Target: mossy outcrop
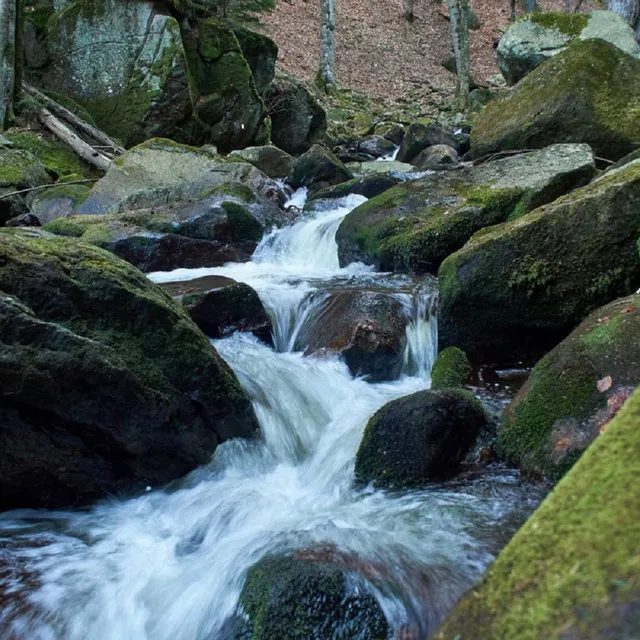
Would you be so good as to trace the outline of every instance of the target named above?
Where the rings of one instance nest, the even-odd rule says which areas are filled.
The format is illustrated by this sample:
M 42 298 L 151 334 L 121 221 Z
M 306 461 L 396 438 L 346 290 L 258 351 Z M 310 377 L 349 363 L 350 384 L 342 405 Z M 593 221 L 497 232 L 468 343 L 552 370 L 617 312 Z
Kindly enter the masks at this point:
M 46 166 L 27 150 L 0 147 L 0 188 L 7 187 L 13 187 L 17 190 L 35 187 L 49 183 L 51 180 L 46 171 Z
M 453 389 L 421 391 L 388 403 L 375 413 L 366 426 L 356 457 L 355 466 L 356 480 L 361 483 L 373 483 L 376 487 L 398 489 L 420 486 L 448 475 L 458 467 L 475 442 L 481 428 L 488 426 L 488 418 L 481 404 L 470 392 Z
M 289 181 L 293 188 L 307 187 L 314 190 L 323 189 L 353 179 L 353 175 L 346 167 L 333 153 L 323 146 L 316 144 L 298 158 L 293 167 Z
M 270 178 L 279 179 L 286 178 L 292 171 L 295 160 L 291 155 L 275 146 L 271 145 L 250 147 L 230 153 L 229 157 L 236 158 L 254 165 Z
M 472 371 L 469 361 L 464 351 L 456 347 L 448 347 L 438 353 L 431 372 L 431 388 L 434 389 L 462 387 L 465 383 L 469 381 Z
M 587 145 L 554 145 L 539 152 L 508 158 L 445 174 L 432 174 L 422 179 L 403 183 L 362 204 L 345 217 L 336 235 L 341 266 L 357 261 L 372 264 L 385 271 L 435 272 L 446 257 L 464 245 L 473 233 L 486 226 L 495 224 L 524 213 L 541 204 L 546 203 L 589 180 L 595 171 L 593 156 Z
M 242 53 L 252 73 L 256 89 L 258 94 L 262 95 L 270 85 L 274 78 L 276 61 L 278 54 L 278 48 L 274 41 L 263 34 L 234 24 L 233 30 L 241 48 Z
M 640 493 L 637 489 L 640 465 L 640 392 L 636 391 L 605 430 L 595 441 L 500 554 L 480 584 L 463 598 L 434 637 L 440 640 L 481 638 L 530 640 L 549 639 L 614 640 L 637 637 L 640 632 L 640 565 L 638 561 L 638 540 L 640 536 Z
M 607 173 L 590 184 L 513 221 L 485 229 L 475 234 L 465 246 L 442 263 L 439 273 L 442 306 L 439 323 L 440 347 L 457 346 L 465 350 L 473 361 L 512 364 L 521 359 L 534 361 L 555 345 L 594 309 L 621 296 L 630 294 L 640 286 L 640 264 L 636 244 L 640 231 L 640 220 L 637 213 L 640 196 L 640 160 Z
M 640 61 L 608 42 L 598 39 L 574 41 L 570 46 L 535 69 L 505 95 L 490 102 L 480 113 L 475 121 L 471 139 L 472 153 L 477 158 L 497 151 L 519 149 L 541 148 L 554 143 L 588 143 L 597 155 L 614 161 L 634 150 L 640 136 Z
M 372 640 L 384 640 L 389 636 L 388 624 L 380 607 L 373 596 L 351 579 L 338 567 L 289 557 L 266 557 L 250 569 L 240 599 L 241 606 L 248 617 L 248 621 L 241 623 L 234 636 L 236 640 L 281 640 L 285 638 L 296 640 L 340 638 L 346 640 L 365 638 Z
M 640 59 L 640 46 L 636 41 L 633 31 L 621 14 L 605 11 L 597 11 L 589 14 L 581 13 L 529 13 L 512 24 L 501 39 L 497 49 L 498 63 L 501 71 L 508 84 L 514 84 L 543 62 L 562 51 L 575 39 L 582 40 L 597 38 L 607 41 L 632 56 Z
M 249 400 L 233 374 L 179 304 L 130 265 L 107 252 L 74 239 L 52 237 L 40 231 L 7 229 L 0 231 L 0 385 L 4 391 L 0 411 L 0 468 L 0 508 L 68 506 L 168 482 L 207 462 L 219 442 L 232 437 L 252 435 L 259 427 Z
M 556 479 L 569 469 L 574 462 L 607 425 L 624 400 L 640 382 L 640 342 L 638 338 L 640 330 L 640 295 L 617 300 L 595 311 L 534 367 L 529 378 L 505 413 L 504 422 L 499 432 L 498 445 L 501 455 L 527 472 Z
M 354 178 L 345 182 L 313 192 L 308 198 L 305 207 L 312 206 L 315 201 L 320 200 L 330 200 L 342 198 L 352 194 L 361 195 L 367 198 L 372 198 L 377 196 L 401 182 L 399 178 L 389 174 L 370 174 L 359 178 Z

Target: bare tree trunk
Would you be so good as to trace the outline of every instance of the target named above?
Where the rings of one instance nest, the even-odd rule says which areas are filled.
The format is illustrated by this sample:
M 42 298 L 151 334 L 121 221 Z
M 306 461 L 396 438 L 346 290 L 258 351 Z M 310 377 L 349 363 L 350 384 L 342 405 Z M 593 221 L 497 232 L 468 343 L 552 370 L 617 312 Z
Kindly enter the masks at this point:
M 415 14 L 414 10 L 415 4 L 415 0 L 405 0 L 405 4 L 404 15 L 405 18 L 410 24 L 414 22 L 415 18 Z
M 513 22 L 516 20 L 517 16 L 517 7 L 516 0 L 510 0 L 510 21 Z
M 332 93 L 336 91 L 335 70 L 335 7 L 334 0 L 321 0 L 321 43 L 320 62 L 317 80 L 319 87 L 327 93 Z
M 15 49 L 14 53 L 15 59 L 14 86 L 14 95 L 13 104 L 16 105 L 20 99 L 22 91 L 22 85 L 24 73 L 24 40 L 25 18 L 25 0 L 15 0 L 16 6 L 15 33 Z
M 452 33 L 453 48 L 456 61 L 457 77 L 457 84 L 456 93 L 459 108 L 463 110 L 468 107 L 469 99 L 469 45 L 468 22 L 468 0 L 449 0 L 449 10 Z
M 4 128 L 13 115 L 13 106 L 15 79 L 15 59 L 16 11 L 16 0 L 0 0 L 0 130 Z
M 640 0 L 607 0 L 607 7 L 608 10 L 622 15 L 627 22 L 636 33 L 636 39 L 639 39 L 640 33 Z

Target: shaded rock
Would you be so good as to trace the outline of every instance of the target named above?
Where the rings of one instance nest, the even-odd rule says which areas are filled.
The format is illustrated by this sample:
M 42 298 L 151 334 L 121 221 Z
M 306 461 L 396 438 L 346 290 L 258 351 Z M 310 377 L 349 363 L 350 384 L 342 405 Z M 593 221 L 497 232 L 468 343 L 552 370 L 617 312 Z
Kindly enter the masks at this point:
M 272 82 L 275 74 L 275 68 L 278 52 L 278 48 L 274 41 L 263 34 L 234 24 L 233 29 L 234 33 L 239 43 L 244 57 L 252 73 L 256 89 L 261 96 Z
M 487 104 L 497 96 L 496 92 L 487 88 L 476 88 L 471 91 L 469 95 L 469 104 L 472 111 L 479 111 Z
M 30 211 L 21 195 L 11 195 L 17 190 L 13 187 L 8 187 L 4 188 L 0 188 L 0 226 L 2 226 L 9 220 L 27 213 Z
M 187 293 L 182 299 L 182 304 L 198 327 L 210 338 L 220 338 L 230 335 L 236 331 L 252 333 L 268 344 L 272 343 L 271 331 L 272 327 L 271 322 L 257 293 L 249 286 L 243 283 L 236 283 L 231 285 L 200 293 Z
M 381 174 L 373 173 L 360 178 L 355 178 L 334 186 L 319 190 L 310 195 L 306 202 L 311 205 L 314 201 L 322 199 L 335 199 L 344 197 L 353 194 L 361 195 L 367 198 L 375 197 L 400 182 L 399 178 L 389 174 Z
M 640 101 L 640 61 L 603 40 L 576 41 L 565 50 L 543 63 L 503 96 L 491 101 L 476 118 L 471 139 L 473 156 L 478 157 L 501 150 L 540 148 L 553 143 L 581 142 L 589 144 L 598 156 L 616 160 L 635 149 L 640 138 L 640 121 L 635 115 L 635 107 Z
M 0 188 L 7 187 L 13 187 L 17 190 L 31 188 L 50 183 L 51 179 L 47 174 L 45 166 L 32 154 L 25 150 L 0 147 Z
M 636 161 L 595 180 L 589 185 L 517 219 L 476 233 L 464 247 L 443 262 L 439 271 L 441 298 L 439 337 L 441 346 L 460 346 L 473 361 L 513 363 L 521 359 L 535 360 L 551 348 L 594 309 L 622 295 L 627 295 L 640 286 L 640 264 L 636 244 L 640 229 L 636 203 L 640 197 L 640 162 Z
M 452 135 L 456 143 L 456 147 L 455 148 L 459 156 L 462 156 L 467 153 L 470 149 L 470 133 L 464 131 L 459 129 L 455 131 Z
M 438 353 L 431 372 L 431 389 L 463 387 L 469 380 L 472 373 L 472 369 L 466 354 L 460 349 L 456 347 L 448 347 Z
M 112 163 L 106 175 L 96 183 L 89 194 L 75 209 L 76 214 L 102 214 L 188 202 L 201 196 L 205 192 L 224 183 L 240 182 L 261 193 L 268 194 L 277 194 L 281 191 L 280 187 L 251 164 L 242 162 L 230 162 L 204 148 L 200 149 L 161 139 L 152 139 L 132 149 Z
M 421 391 L 388 403 L 375 413 L 366 426 L 356 457 L 355 468 L 356 479 L 363 483 L 371 482 L 377 487 L 395 489 L 415 487 L 446 476 L 460 464 L 475 442 L 481 428 L 488 425 L 488 419 L 480 402 L 469 392 L 451 389 Z
M 98 2 L 75 0 L 54 15 L 47 24 L 47 44 L 52 63 L 44 75 L 45 87 L 69 96 L 88 110 L 101 128 L 128 146 L 148 138 L 173 135 L 178 124 L 190 114 L 192 108 L 186 59 L 178 22 L 154 2 L 120 2 L 116 0 L 102 0 Z
M 266 146 L 250 147 L 230 153 L 228 157 L 236 157 L 255 166 L 269 177 L 274 179 L 285 178 L 290 174 L 293 168 L 295 160 L 291 155 L 272 145 Z
M 318 312 L 304 324 L 296 341 L 296 350 L 304 349 L 306 354 L 321 353 L 334 353 L 342 356 L 353 374 L 367 376 L 370 381 L 392 380 L 398 377 L 402 368 L 404 350 L 406 343 L 406 320 L 401 303 L 391 295 L 362 291 L 334 292 Z
M 316 189 L 321 189 L 344 182 L 353 178 L 353 175 L 337 157 L 324 147 L 315 144 L 311 149 L 297 159 L 290 175 L 289 182 L 294 189 L 302 187 L 312 187 Z
M 40 227 L 41 223 L 38 218 L 34 215 L 30 213 L 26 213 L 19 216 L 12 218 L 6 222 L 6 227 Z
M 639 295 L 617 300 L 595 311 L 534 367 L 528 380 L 506 411 L 504 423 L 499 433 L 499 447 L 502 455 L 528 472 L 557 479 L 572 466 L 582 453 L 603 430 L 627 397 L 640 383 L 640 344 L 637 339 L 640 324 Z
M 265 93 L 264 99 L 272 122 L 272 129 L 271 138 L 275 145 L 291 154 L 304 153 L 314 144 L 324 141 L 327 128 L 327 120 L 325 111 L 317 102 L 303 84 L 289 77 L 278 77 Z
M 33 197 L 30 204 L 30 211 L 37 216 L 42 224 L 46 224 L 54 220 L 72 215 L 76 207 L 80 205 L 88 196 L 91 190 L 91 186 L 87 184 L 68 184 L 62 183 L 53 187 L 39 191 Z
M 359 140 L 357 144 L 359 151 L 367 154 L 375 158 L 379 158 L 391 155 L 395 150 L 397 145 L 384 137 L 376 134 L 368 136 Z
M 452 147 L 445 145 L 438 144 L 429 147 L 421 152 L 413 161 L 417 169 L 424 170 L 444 170 L 453 168 L 458 164 L 459 158 L 457 152 Z
M 231 371 L 179 305 L 130 265 L 107 252 L 72 239 L 50 237 L 38 230 L 8 229 L 1 232 L 0 249 L 0 384 L 4 392 L 0 412 L 0 468 L 0 508 L 68 506 L 168 482 L 207 462 L 219 442 L 231 437 L 250 436 L 259 428 L 249 400 Z
M 465 595 L 433 637 L 439 640 L 451 640 L 456 637 L 471 638 L 503 638 L 565 640 L 576 638 L 583 640 L 613 640 L 636 637 L 640 631 L 640 568 L 637 562 L 637 541 L 640 534 L 640 495 L 637 490 L 637 479 L 640 473 L 640 392 L 635 392 L 604 433 L 600 435 L 514 537 L 490 567 L 481 583 Z
M 497 49 L 498 63 L 501 71 L 508 84 L 513 85 L 544 61 L 564 50 L 572 41 L 597 38 L 607 41 L 632 56 L 640 59 L 640 46 L 636 41 L 633 31 L 621 15 L 607 11 L 597 11 L 589 14 L 581 13 L 529 13 L 512 24 L 501 39 Z
M 375 598 L 353 579 L 349 579 L 342 570 L 329 564 L 323 564 L 287 557 L 268 557 L 261 560 L 249 570 L 246 583 L 240 596 L 240 602 L 249 619 L 236 631 L 235 640 L 281 640 L 285 638 L 297 639 L 338 637 L 347 640 L 355 640 L 363 637 L 379 640 L 388 637 L 389 629 L 383 613 Z
M 384 122 L 375 126 L 374 131 L 374 135 L 380 135 L 389 140 L 397 146 L 400 146 L 405 132 L 404 126 L 400 124 L 391 122 Z
M 413 123 L 408 128 L 405 134 L 396 159 L 400 162 L 406 162 L 413 163 L 413 160 L 426 148 L 434 145 L 443 144 L 456 148 L 456 142 L 452 135 L 448 133 L 437 124 L 433 123 L 427 125 L 418 123 Z
M 433 174 L 419 180 L 405 182 L 364 203 L 348 214 L 342 222 L 336 235 L 341 266 L 357 261 L 375 265 L 383 271 L 435 272 L 442 260 L 465 244 L 474 232 L 486 226 L 519 216 L 541 204 L 551 201 L 571 189 L 585 184 L 595 172 L 593 154 L 587 145 L 555 145 L 538 152 L 506 158 L 455 171 Z

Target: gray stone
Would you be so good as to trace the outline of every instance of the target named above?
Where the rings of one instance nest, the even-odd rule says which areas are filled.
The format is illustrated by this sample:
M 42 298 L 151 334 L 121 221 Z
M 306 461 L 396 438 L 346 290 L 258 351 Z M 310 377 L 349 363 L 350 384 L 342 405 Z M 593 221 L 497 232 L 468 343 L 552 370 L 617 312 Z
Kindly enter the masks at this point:
M 446 145 L 437 144 L 427 148 L 418 155 L 413 161 L 416 167 L 421 170 L 445 170 L 454 168 L 459 163 L 459 158 L 455 149 Z
M 271 145 L 250 147 L 240 150 L 233 151 L 228 155 L 231 157 L 239 158 L 255 166 L 268 176 L 275 179 L 284 178 L 288 176 L 292 170 L 295 160 L 291 155 L 275 146 Z

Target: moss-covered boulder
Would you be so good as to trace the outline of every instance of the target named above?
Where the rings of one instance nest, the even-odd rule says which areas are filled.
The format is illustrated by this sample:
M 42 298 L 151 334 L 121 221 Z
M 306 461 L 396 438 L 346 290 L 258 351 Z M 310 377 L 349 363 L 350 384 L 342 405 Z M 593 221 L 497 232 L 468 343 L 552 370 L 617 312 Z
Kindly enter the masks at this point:
M 530 640 L 565 640 L 576 638 L 583 640 L 614 640 L 637 637 L 640 632 L 640 565 L 638 561 L 638 541 L 640 537 L 640 493 L 637 489 L 640 465 L 640 392 L 636 392 L 626 403 L 603 434 L 599 436 L 497 558 L 481 583 L 463 598 L 434 637 L 440 640 L 483 638 Z
M 266 175 L 271 178 L 278 179 L 286 178 L 291 172 L 293 168 L 295 160 L 291 155 L 275 146 L 271 145 L 250 147 L 230 153 L 229 157 L 236 158 L 254 165 Z
M 302 83 L 290 77 L 284 76 L 278 76 L 265 93 L 264 100 L 270 116 L 272 125 L 271 138 L 275 145 L 291 154 L 297 154 L 304 153 L 314 144 L 323 142 L 327 132 L 327 117 L 325 112 L 308 90 Z
M 45 165 L 30 152 L 22 149 L 0 147 L 0 188 L 7 187 L 12 187 L 18 190 L 31 188 L 50 183 L 51 179 L 47 173 Z
M 234 25 L 233 30 L 241 48 L 242 53 L 252 73 L 257 92 L 262 95 L 270 85 L 274 78 L 276 61 L 278 54 L 278 48 L 274 41 L 265 35 L 238 25 Z
M 204 192 L 226 183 L 240 182 L 259 192 L 273 195 L 279 193 L 280 188 L 253 165 L 245 162 L 229 161 L 205 148 L 196 148 L 163 139 L 153 139 L 135 147 L 113 162 L 104 177 L 96 183 L 88 196 L 76 208 L 75 212 L 81 214 L 100 214 L 189 202 L 202 196 Z
M 480 231 L 459 251 L 447 258 L 440 267 L 441 312 L 439 322 L 440 347 L 457 346 L 465 350 L 473 361 L 512 364 L 521 359 L 534 361 L 555 345 L 594 309 L 623 295 L 628 295 L 640 286 L 640 263 L 636 243 L 640 233 L 640 219 L 637 214 L 640 197 L 640 160 L 606 174 L 589 185 L 515 220 Z
M 425 149 L 416 156 L 412 161 L 415 167 L 420 170 L 446 170 L 455 168 L 458 164 L 459 160 L 458 154 L 454 148 L 444 144 L 436 144 Z
M 312 206 L 315 201 L 320 200 L 331 200 L 345 197 L 352 194 L 361 195 L 367 198 L 372 198 L 384 192 L 397 184 L 401 181 L 399 177 L 389 174 L 371 174 L 361 177 L 352 179 L 334 186 L 314 191 L 308 198 L 305 207 Z
M 606 426 L 626 398 L 640 382 L 640 308 L 640 295 L 620 299 L 595 311 L 534 367 L 528 380 L 506 411 L 503 425 L 499 433 L 499 448 L 503 456 L 528 472 L 556 479 L 566 471 Z
M 149 1 L 123 2 L 116 0 L 73 0 L 52 16 L 47 23 L 47 43 L 51 61 L 43 76 L 44 87 L 69 96 L 88 110 L 100 127 L 129 146 L 151 137 L 172 135 L 179 123 L 191 113 L 192 107 L 187 66 L 178 22 L 157 4 Z
M 356 479 L 362 483 L 373 483 L 376 487 L 398 489 L 420 486 L 448 475 L 458 467 L 475 442 L 481 429 L 488 425 L 488 418 L 481 404 L 470 392 L 453 389 L 421 391 L 388 403 L 375 413 L 366 426 L 356 457 L 355 466 Z
M 541 148 L 554 143 L 588 143 L 597 155 L 614 161 L 635 149 L 640 136 L 639 104 L 640 100 L 640 61 L 605 40 L 594 39 L 574 42 L 562 52 L 548 60 L 535 69 L 505 95 L 490 102 L 480 113 L 475 121 L 471 140 L 472 152 L 475 158 L 501 150 Z
M 228 262 L 243 262 L 250 259 L 266 228 L 286 223 L 290 219 L 279 207 L 262 195 L 239 183 L 230 183 L 212 189 L 190 204 L 172 205 L 113 214 L 95 215 L 75 215 L 55 220 L 45 225 L 45 230 L 58 235 L 80 238 L 84 241 L 109 250 L 146 272 L 150 271 L 219 266 Z
M 410 163 L 425 149 L 434 145 L 443 144 L 452 147 L 456 147 L 456 142 L 452 135 L 445 131 L 441 126 L 436 123 L 422 124 L 424 123 L 412 123 L 406 131 L 399 149 L 397 156 L 397 161 L 401 162 Z
M 221 338 L 236 332 L 250 332 L 268 344 L 272 344 L 272 324 L 256 291 L 246 284 L 242 283 L 235 283 L 228 286 L 212 289 L 206 292 L 188 293 L 183 296 L 181 300 L 182 304 L 198 327 L 208 336 L 212 338 Z
M 382 271 L 434 272 L 446 257 L 464 245 L 473 233 L 486 226 L 495 224 L 522 214 L 541 204 L 548 202 L 575 187 L 584 185 L 595 172 L 593 156 L 587 145 L 554 145 L 538 152 L 507 158 L 456 171 L 429 175 L 422 179 L 403 183 L 362 204 L 345 217 L 336 235 L 341 266 L 357 261 L 375 265 Z
M 260 561 L 249 570 L 246 583 L 240 597 L 242 608 L 248 619 L 241 623 L 235 634 L 235 640 L 281 640 L 285 638 L 297 640 L 340 638 L 346 640 L 365 638 L 372 640 L 386 640 L 389 632 L 388 625 L 383 613 L 375 598 L 353 579 L 349 579 L 341 569 L 329 564 L 314 563 L 306 560 L 286 557 L 268 557 Z
M 438 353 L 431 372 L 431 389 L 452 388 L 461 387 L 470 380 L 472 372 L 472 368 L 465 352 L 456 347 L 448 347 Z
M 636 42 L 635 34 L 622 15 L 607 11 L 597 11 L 592 13 L 529 13 L 512 24 L 501 39 L 497 49 L 498 63 L 501 71 L 508 84 L 513 85 L 544 61 L 564 50 L 572 41 L 598 38 L 609 42 L 623 51 L 640 59 L 640 45 Z
M 179 304 L 130 265 L 107 252 L 73 239 L 51 237 L 39 231 L 8 229 L 0 231 L 0 385 L 4 393 L 0 409 L 0 508 L 68 506 L 167 482 L 208 461 L 219 442 L 229 438 L 254 434 L 258 425 L 249 400 L 233 374 Z
M 33 214 L 37 216 L 43 225 L 60 218 L 66 217 L 72 214 L 76 208 L 87 198 L 91 190 L 91 183 L 79 183 L 71 184 L 67 183 L 67 178 L 63 178 L 61 182 L 52 187 L 41 190 L 32 195 L 29 208 Z M 68 182 L 76 182 L 75 179 Z M 81 180 L 81 176 L 76 177 Z
M 370 381 L 392 380 L 398 377 L 403 365 L 403 356 L 406 343 L 406 319 L 401 303 L 391 295 L 365 291 L 346 291 L 334 293 L 328 297 L 321 309 L 303 325 L 297 338 L 295 348 L 308 354 L 317 353 L 339 354 L 343 357 L 353 374 L 366 376 Z
M 298 158 L 293 167 L 289 180 L 293 188 L 307 187 L 315 190 L 322 189 L 347 181 L 355 177 L 333 153 L 323 146 L 316 144 Z
M 267 113 L 254 81 L 254 77 L 237 38 L 232 29 L 227 23 L 211 18 L 198 21 L 197 26 L 183 30 L 183 40 L 192 80 L 192 90 L 194 94 L 194 118 L 188 133 L 201 143 L 208 142 L 214 143 L 224 152 L 245 147 L 254 143 L 260 136 Z

